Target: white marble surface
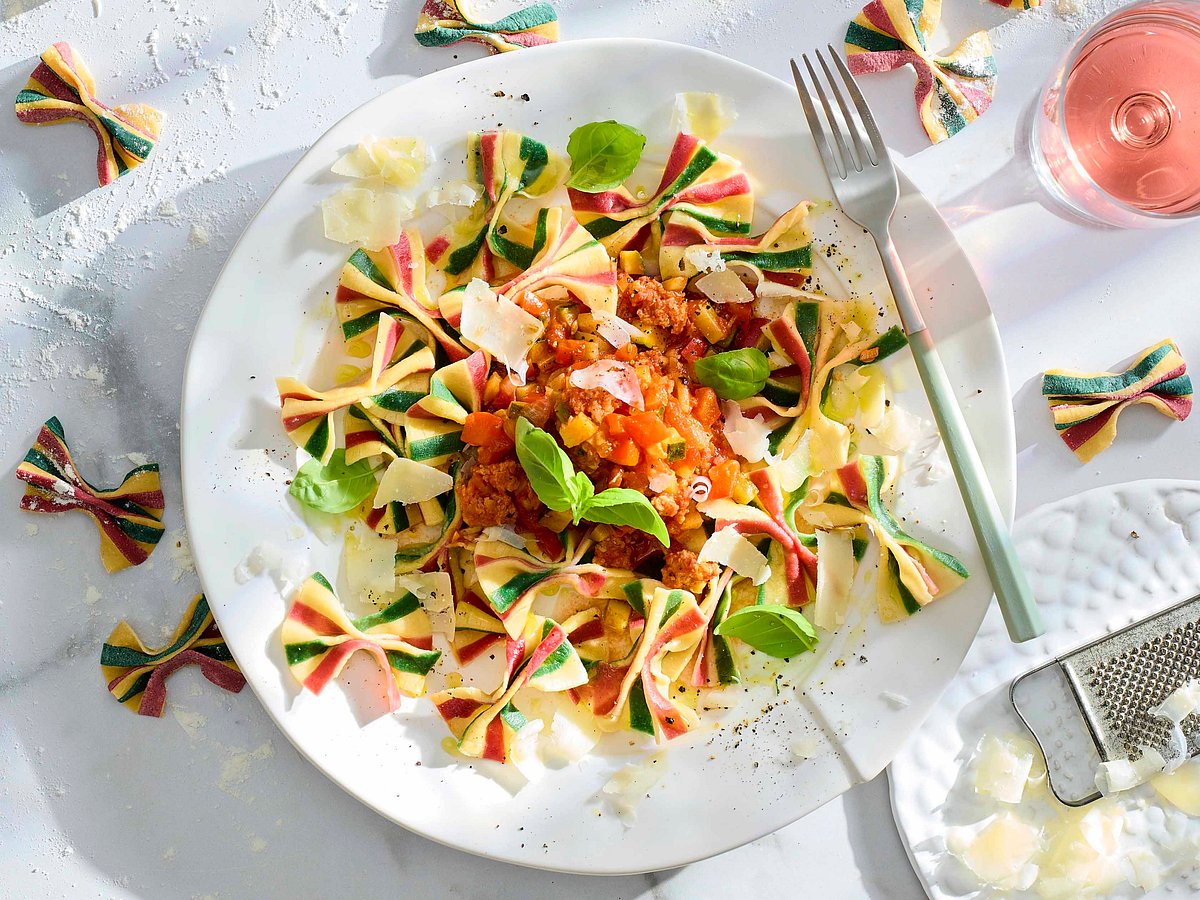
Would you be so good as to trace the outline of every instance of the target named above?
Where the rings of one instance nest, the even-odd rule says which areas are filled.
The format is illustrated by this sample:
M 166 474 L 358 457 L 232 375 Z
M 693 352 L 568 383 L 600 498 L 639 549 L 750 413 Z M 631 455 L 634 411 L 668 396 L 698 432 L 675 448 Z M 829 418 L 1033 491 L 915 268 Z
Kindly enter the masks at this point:
M 10 475 L 0 482 L 0 755 L 0 894 L 7 896 L 223 897 L 377 895 L 485 897 L 569 891 L 580 897 L 758 897 L 786 888 L 828 898 L 922 896 L 895 832 L 883 777 L 771 837 L 711 861 L 651 876 L 599 880 L 525 871 L 435 846 L 375 817 L 312 769 L 273 728 L 249 693 L 234 698 L 214 690 L 192 669 L 173 676 L 165 720 L 135 718 L 107 697 L 97 671 L 98 646 L 119 618 L 129 616 L 148 638 L 169 629 L 197 584 L 164 546 L 148 566 L 107 577 L 99 566 L 90 524 L 79 515 L 35 518 L 15 511 L 21 485 Z M 105 191 L 91 191 L 93 139 L 83 127 L 27 128 L 0 114 L 0 453 L 10 474 L 45 417 L 59 415 L 97 482 L 114 481 L 133 463 L 117 454 L 143 453 L 164 463 L 168 533 L 180 531 L 177 413 L 181 372 L 193 324 L 226 253 L 260 202 L 308 144 L 343 113 L 396 84 L 455 61 L 455 51 L 422 50 L 410 38 L 419 0 L 208 0 L 0 0 L 0 96 L 15 95 L 46 44 L 69 39 L 96 70 L 104 99 L 148 101 L 171 115 L 165 137 L 150 165 Z M 877 77 L 866 87 L 909 171 L 953 224 L 987 287 L 1003 334 L 1014 392 L 1019 459 L 1019 512 L 1096 485 L 1143 477 L 1195 477 L 1196 421 L 1174 426 L 1144 410 L 1126 415 L 1118 445 L 1089 466 L 1079 466 L 1054 436 L 1034 380 L 1046 365 L 1104 367 L 1170 333 L 1194 360 L 1200 353 L 1194 257 L 1196 226 L 1146 233 L 1103 231 L 1068 222 L 1043 207 L 1021 150 L 1022 116 L 1066 41 L 1105 5 L 1095 0 L 1072 19 L 1055 5 L 1017 16 L 978 0 L 945 0 L 947 44 L 971 27 L 991 27 L 1001 74 L 996 104 L 981 120 L 946 145 L 925 147 L 912 115 L 910 73 Z M 788 54 L 839 36 L 859 4 L 847 0 L 566 0 L 560 6 L 566 36 L 647 35 L 703 45 L 783 75 Z

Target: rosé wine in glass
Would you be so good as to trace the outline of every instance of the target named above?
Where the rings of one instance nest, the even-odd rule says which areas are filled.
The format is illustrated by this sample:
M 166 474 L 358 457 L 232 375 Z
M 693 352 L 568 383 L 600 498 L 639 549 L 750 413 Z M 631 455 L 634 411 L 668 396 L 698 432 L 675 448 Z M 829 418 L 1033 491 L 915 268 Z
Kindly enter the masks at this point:
M 1069 53 L 1034 113 L 1034 164 L 1047 189 L 1076 212 L 1091 220 L 1119 226 L 1164 224 L 1200 213 L 1200 3 L 1195 0 L 1146 0 L 1118 10 L 1085 33 Z

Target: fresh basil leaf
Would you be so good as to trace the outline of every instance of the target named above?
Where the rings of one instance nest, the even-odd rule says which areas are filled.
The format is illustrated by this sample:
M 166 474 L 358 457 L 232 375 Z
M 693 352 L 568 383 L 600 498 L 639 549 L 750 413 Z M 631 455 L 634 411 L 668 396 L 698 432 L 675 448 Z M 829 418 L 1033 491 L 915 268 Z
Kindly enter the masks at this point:
M 630 126 L 610 120 L 585 124 L 577 128 L 571 134 L 566 148 L 571 159 L 570 176 L 566 186 L 591 193 L 612 189 L 620 185 L 630 176 L 637 165 L 646 142 L 645 135 Z
M 770 367 L 766 354 L 755 348 L 745 348 L 720 353 L 698 359 L 694 364 L 695 377 L 703 384 L 713 389 L 720 398 L 727 400 L 740 400 L 757 395 L 762 391 L 770 375 Z
M 516 450 L 518 459 L 539 499 L 550 509 L 559 512 L 575 509 L 580 488 L 575 482 L 575 472 L 571 460 L 550 434 L 521 417 L 516 420 Z
M 330 513 L 344 513 L 357 506 L 376 489 L 375 471 L 369 461 L 364 459 L 351 464 L 346 464 L 344 448 L 335 449 L 328 463 L 323 465 L 319 460 L 311 459 L 303 465 L 293 480 L 288 492 L 302 504 L 313 509 Z
M 587 475 L 581 472 L 576 472 L 569 481 L 569 489 L 571 496 L 573 510 L 582 510 L 592 499 L 594 495 L 594 487 Z
M 670 540 L 665 524 L 659 514 L 644 495 L 637 491 L 625 488 L 609 488 L 591 498 L 585 505 L 580 517 L 597 523 L 629 526 L 650 534 L 657 538 L 664 547 L 669 546 Z
M 818 641 L 814 628 L 798 610 L 778 604 L 764 604 L 744 607 L 726 618 L 716 628 L 714 634 L 741 640 L 760 652 L 776 658 L 790 658 L 813 649 Z

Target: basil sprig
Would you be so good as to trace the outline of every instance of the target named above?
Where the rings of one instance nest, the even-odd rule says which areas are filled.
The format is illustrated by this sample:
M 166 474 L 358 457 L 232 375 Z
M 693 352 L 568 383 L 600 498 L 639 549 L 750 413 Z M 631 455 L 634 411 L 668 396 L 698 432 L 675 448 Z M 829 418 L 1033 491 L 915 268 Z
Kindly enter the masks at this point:
M 566 186 L 591 193 L 612 189 L 620 185 L 630 176 L 637 165 L 646 142 L 646 136 L 636 129 L 612 120 L 584 124 L 572 131 L 566 148 L 571 159 L 570 176 Z
M 695 377 L 703 384 L 713 389 L 722 400 L 742 400 L 756 395 L 762 391 L 770 375 L 770 367 L 766 355 L 756 348 L 745 348 L 719 353 L 698 359 L 694 364 Z
M 516 450 L 518 459 L 539 499 L 550 509 L 559 512 L 569 511 L 575 524 L 585 519 L 597 523 L 628 526 L 652 535 L 665 547 L 670 543 L 665 523 L 644 495 L 631 489 L 609 488 L 597 494 L 585 473 L 576 472 L 569 457 L 550 434 L 521 417 L 516 423 Z
M 375 470 L 367 459 L 359 460 L 352 464 L 347 464 L 344 450 L 340 448 L 334 451 L 328 463 L 323 465 L 319 460 L 311 459 L 303 465 L 293 480 L 288 492 L 302 504 L 315 510 L 331 513 L 344 513 L 357 506 L 376 489 Z
M 819 640 L 814 628 L 798 610 L 779 604 L 761 604 L 744 607 L 726 618 L 716 627 L 715 634 L 741 640 L 760 652 L 776 658 L 790 658 L 813 649 Z

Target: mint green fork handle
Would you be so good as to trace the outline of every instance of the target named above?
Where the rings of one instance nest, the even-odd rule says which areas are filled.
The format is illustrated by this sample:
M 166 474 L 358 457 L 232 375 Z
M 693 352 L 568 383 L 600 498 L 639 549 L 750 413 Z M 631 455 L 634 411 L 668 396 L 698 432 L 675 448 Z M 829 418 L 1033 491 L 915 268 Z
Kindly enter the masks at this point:
M 910 347 L 978 543 L 1011 639 L 1016 643 L 1028 641 L 1044 634 L 1044 627 L 1030 586 L 1021 566 L 1007 526 L 941 360 L 915 300 L 901 261 L 887 232 L 876 239 L 885 270 Z

